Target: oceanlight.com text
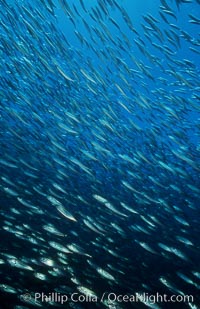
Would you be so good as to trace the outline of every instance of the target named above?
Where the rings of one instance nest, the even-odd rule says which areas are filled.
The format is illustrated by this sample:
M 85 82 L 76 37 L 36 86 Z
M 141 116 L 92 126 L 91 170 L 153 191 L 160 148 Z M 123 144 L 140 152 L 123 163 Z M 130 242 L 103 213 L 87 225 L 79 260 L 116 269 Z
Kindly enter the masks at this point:
M 141 302 L 145 304 L 159 304 L 167 302 L 170 303 L 193 303 L 194 299 L 193 295 L 171 295 L 163 294 L 155 293 L 157 294 L 140 293 L 130 294 L 124 295 L 111 292 L 104 292 L 99 298 L 95 295 L 87 295 L 76 292 L 69 294 L 63 294 L 55 292 L 49 293 L 38 292 L 36 293 L 27 293 L 20 296 L 21 300 L 32 303 L 37 302 L 46 303 L 50 302 L 64 304 L 69 302 L 80 303 L 96 303 L 101 302 L 106 303 L 110 305 L 116 305 L 119 303 L 137 303 Z

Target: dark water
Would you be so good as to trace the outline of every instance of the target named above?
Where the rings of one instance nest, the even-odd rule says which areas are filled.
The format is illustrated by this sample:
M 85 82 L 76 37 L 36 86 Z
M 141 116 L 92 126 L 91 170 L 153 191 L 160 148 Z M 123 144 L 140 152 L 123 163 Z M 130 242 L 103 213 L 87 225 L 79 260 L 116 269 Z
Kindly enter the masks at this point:
M 0 4 L 0 51 L 1 57 L 0 102 L 0 199 L 1 205 L 0 220 L 0 308 L 152 308 L 198 308 L 200 304 L 199 219 L 200 168 L 199 47 L 199 0 L 169 1 L 87 0 L 73 1 L 55 0 L 13 1 L 3 0 Z M 61 304 L 60 297 L 65 297 L 66 302 Z M 140 294 L 140 302 L 133 298 Z

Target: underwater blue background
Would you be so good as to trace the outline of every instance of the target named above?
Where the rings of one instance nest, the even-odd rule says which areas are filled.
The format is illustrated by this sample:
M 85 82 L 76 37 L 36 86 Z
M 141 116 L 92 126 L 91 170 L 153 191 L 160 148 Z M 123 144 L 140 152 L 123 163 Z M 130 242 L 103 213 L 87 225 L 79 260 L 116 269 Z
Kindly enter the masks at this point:
M 0 102 L 0 200 L 1 204 L 0 279 L 0 308 L 99 308 L 198 308 L 200 301 L 199 217 L 200 189 L 200 102 L 199 33 L 200 15 L 199 1 L 185 0 L 168 1 L 94 0 L 70 1 L 36 0 L 12 1 L 4 0 L 0 4 L 0 53 L 1 57 Z M 112 292 L 118 295 L 133 295 L 137 293 L 177 295 L 193 295 L 193 301 L 176 303 L 114 302 L 100 301 L 101 296 Z M 34 300 L 34 293 L 49 293 L 95 295 L 98 299 L 96 303 L 68 301 L 64 306 L 53 301 L 45 302 Z M 31 296 L 27 299 L 22 296 L 27 293 Z

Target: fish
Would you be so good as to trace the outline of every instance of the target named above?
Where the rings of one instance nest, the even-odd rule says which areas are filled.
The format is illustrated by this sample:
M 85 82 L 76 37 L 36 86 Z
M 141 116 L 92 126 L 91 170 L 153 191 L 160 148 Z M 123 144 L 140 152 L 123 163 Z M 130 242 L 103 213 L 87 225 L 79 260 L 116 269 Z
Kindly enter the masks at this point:
M 199 214 L 200 190 L 199 179 L 200 163 L 199 50 L 200 42 L 198 34 L 199 18 L 199 0 L 156 1 L 153 6 L 142 0 L 140 4 L 119 0 L 75 1 L 58 0 L 11 1 L 2 0 L 0 14 L 0 52 L 1 56 L 0 101 L 0 169 L 1 227 L 0 260 L 2 281 L 0 285 L 2 308 L 44 307 L 44 301 L 34 299 L 35 293 L 46 293 L 49 306 L 60 307 L 52 297 L 52 291 L 57 291 L 56 297 L 66 295 L 69 308 L 85 308 L 88 299 L 93 299 L 92 306 L 96 308 L 124 308 L 134 303 L 122 302 L 120 296 L 130 296 L 136 291 L 150 295 L 155 293 L 189 297 L 185 303 L 179 303 L 184 308 L 198 308 L 200 303 L 199 290 Z M 142 306 L 161 308 L 161 304 L 142 299 Z M 120 298 L 111 301 L 115 294 Z M 78 302 L 73 302 L 73 294 Z

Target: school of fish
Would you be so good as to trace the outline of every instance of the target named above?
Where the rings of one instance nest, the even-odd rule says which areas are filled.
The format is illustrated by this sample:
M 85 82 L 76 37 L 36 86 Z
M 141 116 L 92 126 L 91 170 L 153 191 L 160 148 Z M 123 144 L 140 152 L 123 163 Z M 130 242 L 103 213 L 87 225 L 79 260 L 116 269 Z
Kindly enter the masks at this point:
M 21 294 L 40 292 L 75 293 L 96 297 L 98 301 L 92 303 L 68 301 L 66 308 L 170 308 L 170 304 L 144 302 L 134 303 L 100 300 L 105 291 L 128 296 L 135 293 L 193 295 L 195 300 L 179 304 L 181 308 L 197 309 L 200 304 L 200 148 L 200 41 L 199 36 L 200 14 L 200 0 L 156 0 L 154 4 L 154 15 L 145 5 L 139 21 L 133 20 L 134 12 L 128 11 L 126 0 L 23 0 L 0 0 L 0 50 L 1 58 L 0 99 L 0 189 L 1 203 L 0 282 L 1 308 L 23 309 L 36 307 L 47 308 L 65 307 L 50 300 L 47 304 L 33 298 L 21 298 Z

